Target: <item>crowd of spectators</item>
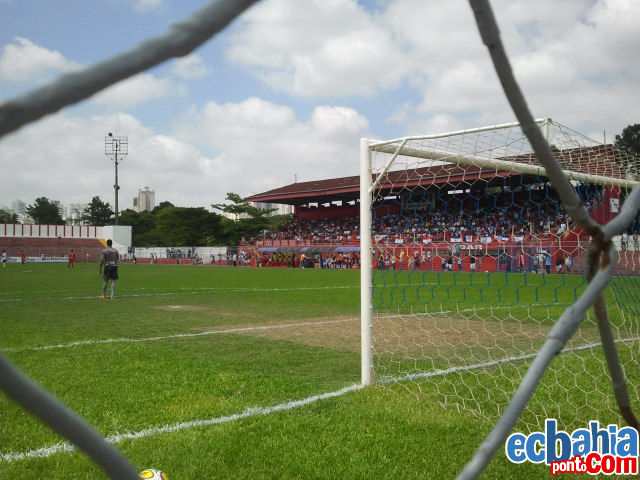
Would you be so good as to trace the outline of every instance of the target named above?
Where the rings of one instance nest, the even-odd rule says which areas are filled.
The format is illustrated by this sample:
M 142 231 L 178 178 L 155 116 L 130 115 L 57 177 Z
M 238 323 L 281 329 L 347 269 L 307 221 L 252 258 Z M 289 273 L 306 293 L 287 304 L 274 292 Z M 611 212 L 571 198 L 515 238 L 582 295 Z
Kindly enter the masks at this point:
M 435 241 L 441 241 L 447 236 L 495 236 L 561 234 L 569 227 L 570 220 L 556 195 L 546 190 L 513 192 L 507 191 L 497 194 L 484 193 L 478 198 L 471 195 L 452 195 L 446 199 L 439 197 L 432 201 L 378 202 L 373 209 L 379 213 L 373 217 L 373 235 L 400 238 L 415 241 L 422 237 L 430 237 Z M 293 216 L 290 220 L 264 237 L 274 240 L 291 240 L 299 244 L 342 244 L 359 238 L 359 217 L 328 217 L 308 219 Z M 584 200 L 587 207 L 593 214 L 604 201 L 601 191 L 578 186 L 577 191 Z M 393 213 L 379 214 L 384 211 Z
M 399 236 L 412 238 L 431 237 L 434 241 L 443 240 L 447 235 L 463 237 L 469 235 L 480 237 L 484 236 L 537 235 L 545 233 L 554 233 L 559 234 L 566 230 L 569 220 L 565 212 L 557 201 L 550 199 L 544 202 L 521 202 L 507 194 L 488 198 L 476 199 L 468 198 L 462 201 L 453 198 L 448 202 L 438 201 L 428 210 L 416 210 L 410 214 L 389 214 L 374 218 L 373 235 Z M 405 210 L 411 210 L 411 204 Z
M 354 236 L 359 238 L 359 218 L 348 217 L 330 218 L 321 218 L 305 219 L 297 217 L 292 217 L 290 221 L 282 225 L 275 231 L 271 233 L 271 239 L 288 240 L 293 240 L 300 244 L 338 244 L 349 243 Z

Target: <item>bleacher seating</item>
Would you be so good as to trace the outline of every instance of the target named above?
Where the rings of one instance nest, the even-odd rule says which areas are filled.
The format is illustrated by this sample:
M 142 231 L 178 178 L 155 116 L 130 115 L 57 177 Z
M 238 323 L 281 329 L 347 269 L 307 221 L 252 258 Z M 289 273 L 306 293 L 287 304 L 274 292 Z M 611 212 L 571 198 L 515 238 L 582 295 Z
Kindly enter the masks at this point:
M 106 247 L 99 239 L 91 238 L 39 238 L 17 237 L 0 237 L 0 248 L 6 250 L 10 256 L 18 256 L 21 250 L 28 257 L 55 257 L 66 256 L 70 250 L 74 249 L 75 257 L 77 262 L 93 261 L 99 261 L 101 251 Z

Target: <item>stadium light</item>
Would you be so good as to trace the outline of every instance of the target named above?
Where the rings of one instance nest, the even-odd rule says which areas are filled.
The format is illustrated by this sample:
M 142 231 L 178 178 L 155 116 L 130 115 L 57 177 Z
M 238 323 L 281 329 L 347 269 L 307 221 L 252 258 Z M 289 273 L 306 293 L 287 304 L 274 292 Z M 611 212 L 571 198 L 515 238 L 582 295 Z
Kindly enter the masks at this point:
M 114 136 L 110 131 L 105 138 L 105 154 L 114 162 L 115 168 L 115 182 L 114 186 L 115 194 L 115 224 L 117 227 L 119 214 L 118 205 L 118 193 L 119 189 L 118 178 L 118 165 L 128 153 L 128 136 Z

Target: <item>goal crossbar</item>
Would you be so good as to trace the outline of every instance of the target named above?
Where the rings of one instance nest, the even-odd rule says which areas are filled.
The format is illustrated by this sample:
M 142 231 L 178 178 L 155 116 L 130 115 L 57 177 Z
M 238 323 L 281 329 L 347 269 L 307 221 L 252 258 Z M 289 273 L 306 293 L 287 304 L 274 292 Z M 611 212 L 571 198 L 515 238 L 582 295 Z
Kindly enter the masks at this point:
M 405 146 L 397 146 L 387 143 L 382 144 L 370 144 L 369 149 L 373 151 L 392 154 L 394 159 L 400 155 L 446 163 L 462 165 L 470 165 L 499 170 L 542 176 L 546 176 L 546 171 L 543 166 L 505 160 L 485 158 L 471 155 L 454 155 L 449 152 L 421 150 Z M 590 174 L 573 170 L 562 170 L 564 176 L 571 180 L 587 182 L 602 185 L 608 185 L 631 189 L 640 182 L 626 179 Z M 379 184 L 382 177 L 390 168 L 385 168 L 378 176 L 375 185 Z

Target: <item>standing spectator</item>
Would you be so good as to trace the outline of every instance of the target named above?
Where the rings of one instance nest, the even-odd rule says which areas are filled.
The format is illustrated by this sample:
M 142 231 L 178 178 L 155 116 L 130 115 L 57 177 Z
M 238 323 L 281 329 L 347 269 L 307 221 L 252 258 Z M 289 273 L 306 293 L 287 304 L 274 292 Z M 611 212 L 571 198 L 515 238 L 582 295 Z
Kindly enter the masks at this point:
M 621 236 L 621 250 L 625 251 L 627 250 L 628 242 L 628 233 L 625 231 L 624 231 Z
M 396 271 L 396 265 L 397 259 L 396 254 L 394 249 L 391 255 L 391 266 L 392 270 Z
M 442 256 L 441 259 L 441 266 L 443 271 L 447 270 L 446 269 L 446 261 L 445 256 Z
M 384 256 L 382 252 L 381 251 L 378 257 L 378 270 L 383 270 L 384 268 Z
M 73 249 L 72 248 L 68 254 L 67 253 L 68 259 L 68 270 L 69 268 L 73 269 L 74 268 L 75 256 Z
M 551 263 L 552 259 L 550 254 L 548 253 L 546 253 L 545 258 L 545 265 L 546 273 L 550 273 L 551 271 Z
M 565 260 L 566 273 L 571 273 L 571 269 L 573 265 L 573 261 L 572 256 L 571 254 L 568 254 Z
M 107 285 L 110 280 L 111 284 L 111 298 L 115 298 L 116 282 L 118 279 L 118 267 L 119 255 L 117 250 L 112 247 L 112 239 L 107 239 L 107 248 L 102 251 L 102 259 L 99 266 L 99 273 L 102 273 L 104 267 L 102 294 L 99 298 L 104 299 L 106 295 Z
M 477 271 L 476 270 L 476 260 L 475 253 L 471 253 L 470 258 L 470 270 L 473 272 Z
M 414 253 L 414 270 L 416 270 L 420 269 L 420 254 L 419 250 L 415 250 Z
M 511 257 L 507 252 L 505 249 L 501 255 L 501 263 L 503 263 L 504 264 L 506 273 L 510 273 L 511 271 Z
M 429 251 L 431 250 L 427 251 L 427 264 L 426 264 L 428 269 L 432 269 L 431 251 Z
M 520 271 L 520 272 L 524 273 L 525 269 L 525 256 L 524 251 L 521 251 L 518 255 L 518 268 Z
M 457 260 L 458 266 L 458 270 L 461 271 L 462 271 L 462 269 L 463 259 L 461 255 L 459 255 Z
M 636 252 L 640 250 L 640 242 L 638 233 L 636 230 L 633 235 L 633 241 L 634 251 L 636 251 Z
M 557 273 L 562 273 L 563 270 L 564 260 L 561 255 L 558 255 L 557 259 L 556 260 L 556 267 Z

